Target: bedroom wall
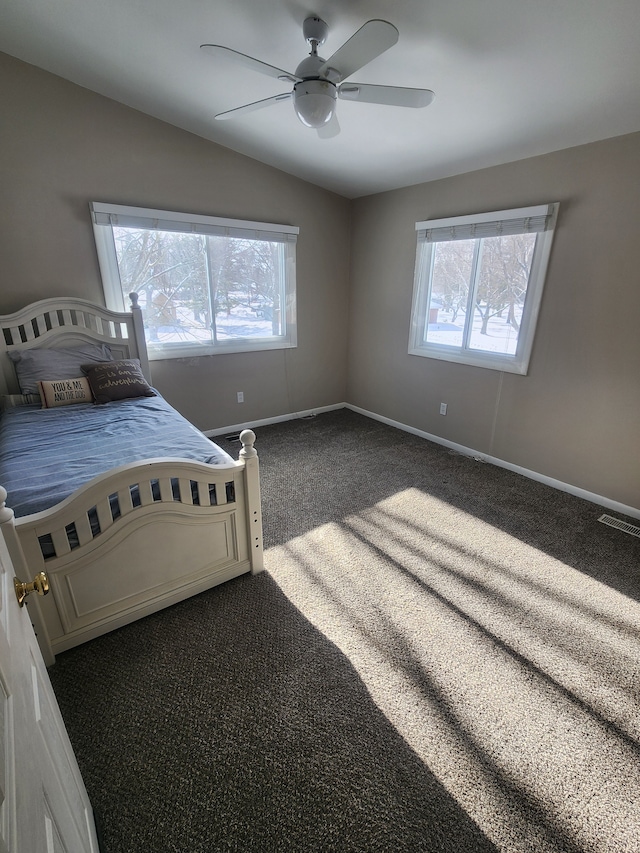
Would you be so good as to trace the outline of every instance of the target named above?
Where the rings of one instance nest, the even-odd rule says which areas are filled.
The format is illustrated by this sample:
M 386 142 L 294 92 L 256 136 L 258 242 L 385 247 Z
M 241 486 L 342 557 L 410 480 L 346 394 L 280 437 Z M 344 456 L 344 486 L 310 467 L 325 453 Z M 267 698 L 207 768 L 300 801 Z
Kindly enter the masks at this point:
M 0 54 L 0 92 L 2 132 L 0 139 L 0 257 L 2 261 L 0 313 L 11 312 L 36 299 L 62 295 L 77 296 L 104 303 L 88 205 L 92 200 L 295 225 L 300 227 L 297 255 L 298 333 L 297 349 L 152 362 L 152 380 L 165 397 L 201 429 L 212 429 L 333 404 L 345 400 L 350 201 L 91 92 L 5 54 Z M 244 391 L 245 404 L 237 404 L 236 391 Z
M 637 252 L 640 218 L 640 134 L 634 134 L 354 201 L 347 400 L 363 409 L 640 510 L 640 452 L 638 448 L 640 417 L 640 293 Z M 528 376 L 522 376 L 407 355 L 414 268 L 415 221 L 560 201 L 559 217 Z M 439 402 L 448 402 L 448 415 L 439 415 Z
M 295 224 L 301 227 L 298 249 L 299 346 L 296 350 L 153 362 L 153 380 L 162 393 L 201 429 L 211 429 L 347 401 L 374 413 L 629 506 L 640 508 L 640 455 L 636 449 L 640 413 L 640 348 L 637 326 L 640 304 L 635 247 L 640 216 L 640 135 L 635 134 L 409 188 L 350 201 L 123 106 L 0 53 L 0 92 L 3 108 L 0 148 L 0 255 L 3 267 L 0 312 L 12 311 L 35 299 L 64 294 L 103 301 L 87 202 L 97 200 Z M 407 355 L 417 220 L 558 200 L 562 207 L 528 376 L 523 377 Z M 441 400 L 449 405 L 447 417 L 437 414 Z M 236 403 L 236 390 L 244 390 L 246 403 Z

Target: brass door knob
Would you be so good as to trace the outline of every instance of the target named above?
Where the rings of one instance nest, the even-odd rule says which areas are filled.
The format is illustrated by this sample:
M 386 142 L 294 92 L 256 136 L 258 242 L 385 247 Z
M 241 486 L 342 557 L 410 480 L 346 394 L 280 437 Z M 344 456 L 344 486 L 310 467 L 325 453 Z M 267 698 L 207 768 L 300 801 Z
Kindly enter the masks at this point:
M 30 593 L 35 591 L 38 595 L 43 596 L 49 592 L 50 587 L 49 580 L 45 572 L 41 572 L 36 575 L 31 583 L 22 582 L 16 577 L 14 577 L 14 587 L 17 599 L 20 606 L 24 606 L 25 599 Z

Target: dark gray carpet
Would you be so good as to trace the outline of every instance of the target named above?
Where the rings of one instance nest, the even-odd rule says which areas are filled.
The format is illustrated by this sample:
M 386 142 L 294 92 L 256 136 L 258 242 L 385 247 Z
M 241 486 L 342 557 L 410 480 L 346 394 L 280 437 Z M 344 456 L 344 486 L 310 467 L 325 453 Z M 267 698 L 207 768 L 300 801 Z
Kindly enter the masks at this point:
M 344 410 L 255 430 L 262 474 L 267 572 L 257 577 L 246 576 L 59 656 L 50 674 L 103 834 L 104 853 L 228 851 L 354 851 L 640 853 L 640 539 L 597 523 L 602 508 Z M 239 445 L 225 445 L 236 456 Z

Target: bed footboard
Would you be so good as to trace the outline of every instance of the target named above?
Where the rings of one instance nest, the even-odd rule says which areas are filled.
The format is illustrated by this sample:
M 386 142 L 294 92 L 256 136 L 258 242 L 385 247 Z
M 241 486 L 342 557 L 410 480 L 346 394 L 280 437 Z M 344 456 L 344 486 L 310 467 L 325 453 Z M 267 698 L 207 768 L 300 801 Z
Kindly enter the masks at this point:
M 4 503 L 6 492 L 1 490 L 0 524 L 19 579 L 28 582 L 41 570 L 47 573 L 51 592 L 44 598 L 29 597 L 28 606 L 45 661 L 50 665 L 56 654 L 246 572 L 258 572 L 263 568 L 262 533 L 258 464 L 253 431 L 245 430 L 240 437 L 243 445 L 238 462 L 226 467 L 170 458 L 155 459 L 122 466 L 96 478 L 52 509 L 16 520 Z

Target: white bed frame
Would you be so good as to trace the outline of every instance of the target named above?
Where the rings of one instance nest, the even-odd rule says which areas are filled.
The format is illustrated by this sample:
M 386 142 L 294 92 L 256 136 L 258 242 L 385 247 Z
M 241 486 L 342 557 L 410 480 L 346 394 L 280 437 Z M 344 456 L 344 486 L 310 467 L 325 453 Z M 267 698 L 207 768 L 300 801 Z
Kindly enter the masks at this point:
M 17 519 L 6 504 L 7 492 L 0 485 L 0 526 L 20 581 L 29 582 L 41 571 L 46 572 L 51 592 L 45 596 L 30 595 L 26 601 L 46 664 L 51 666 L 56 654 L 249 571 L 255 574 L 263 569 L 262 523 L 258 461 L 251 429 L 240 434 L 242 445 L 238 461 L 224 467 L 173 458 L 152 459 L 119 467 L 97 477 L 51 509 Z M 139 358 L 145 378 L 150 379 L 142 317 L 136 295 L 132 294 L 132 313 L 116 313 L 77 298 L 41 300 L 12 315 L 0 316 L 0 394 L 19 393 L 14 367 L 6 352 L 13 349 L 66 347 L 89 342 L 107 343 L 115 358 Z M 44 559 L 38 538 L 49 534 L 53 540 L 56 556 Z M 101 533 L 94 535 L 87 514 L 96 509 Z M 65 528 L 74 523 L 79 545 L 71 547 Z M 121 515 L 113 520 L 110 498 L 117 494 Z M 140 506 L 132 505 L 131 486 L 138 486 Z M 172 478 L 179 481 L 179 501 L 171 488 Z M 234 501 L 227 501 L 228 484 L 233 483 Z M 210 487 L 215 486 L 216 504 L 210 505 Z M 198 491 L 199 505 L 192 504 L 194 483 Z M 159 482 L 159 494 L 152 492 L 151 481 Z M 34 441 L 46 442 L 46 435 L 34 435 Z

